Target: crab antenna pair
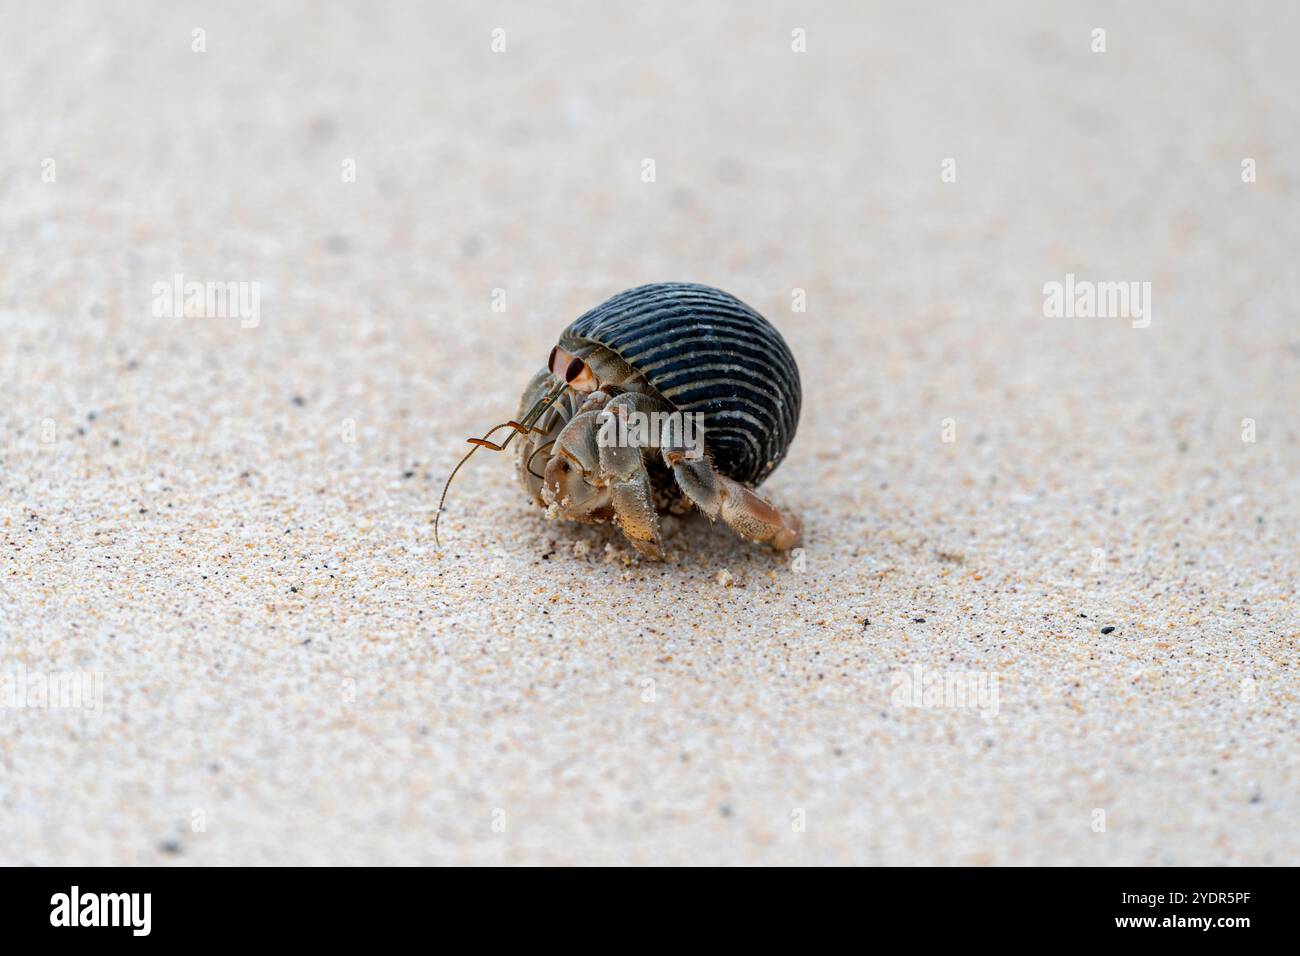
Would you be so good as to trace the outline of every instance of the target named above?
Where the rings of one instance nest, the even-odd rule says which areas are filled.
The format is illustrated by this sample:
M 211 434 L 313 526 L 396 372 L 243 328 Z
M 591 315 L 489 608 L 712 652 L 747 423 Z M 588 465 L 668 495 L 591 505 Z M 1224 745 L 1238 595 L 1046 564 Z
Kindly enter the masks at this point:
M 549 392 L 536 402 L 524 416 L 522 421 L 509 420 L 493 427 L 481 438 L 470 437 L 466 440 L 474 446 L 458 463 L 449 476 L 442 492 L 434 523 L 435 545 L 441 547 L 438 535 L 438 526 L 449 487 L 459 470 L 480 447 L 485 447 L 493 451 L 501 451 L 505 449 L 516 434 L 527 434 L 535 423 L 566 390 L 567 384 L 561 380 Z M 499 445 L 489 440 L 491 435 L 502 428 L 514 429 Z

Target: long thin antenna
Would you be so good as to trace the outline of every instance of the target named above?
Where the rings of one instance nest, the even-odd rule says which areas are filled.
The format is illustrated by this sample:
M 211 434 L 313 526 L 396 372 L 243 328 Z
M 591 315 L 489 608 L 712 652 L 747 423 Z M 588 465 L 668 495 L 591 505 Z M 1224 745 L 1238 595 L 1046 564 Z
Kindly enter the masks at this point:
M 439 523 L 448 490 L 452 481 L 460 469 L 480 447 L 486 447 L 493 451 L 501 451 L 505 449 L 516 434 L 527 434 L 538 419 L 565 391 L 567 387 L 566 383 L 560 381 L 553 389 L 535 403 L 533 407 L 523 416 L 522 422 L 512 420 L 496 425 L 481 438 L 468 438 L 467 441 L 474 446 L 458 463 L 449 476 L 442 492 L 434 524 L 436 546 L 441 547 L 438 531 Z M 507 427 L 514 429 L 500 445 L 489 440 L 490 436 L 500 429 Z
M 556 440 L 553 439 L 534 449 L 526 464 L 526 468 L 530 474 L 542 480 L 545 480 L 545 476 L 534 471 L 531 466 L 534 458 L 543 450 L 554 445 Z

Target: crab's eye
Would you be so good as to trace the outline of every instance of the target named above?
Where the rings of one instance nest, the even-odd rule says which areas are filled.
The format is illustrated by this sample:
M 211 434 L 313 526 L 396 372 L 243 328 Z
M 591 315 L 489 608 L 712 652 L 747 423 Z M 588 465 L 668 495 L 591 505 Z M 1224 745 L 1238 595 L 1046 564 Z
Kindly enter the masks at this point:
M 566 351 L 557 346 L 553 348 L 548 361 L 548 368 L 556 377 L 567 381 L 566 373 L 574 358 Z
M 590 367 L 581 359 L 557 346 L 552 351 L 549 361 L 550 371 L 574 390 L 583 393 L 588 393 L 597 388 L 598 383 Z
M 600 387 L 590 367 L 581 359 L 574 358 L 569 364 L 564 374 L 565 381 L 573 389 L 584 394 L 589 393 Z

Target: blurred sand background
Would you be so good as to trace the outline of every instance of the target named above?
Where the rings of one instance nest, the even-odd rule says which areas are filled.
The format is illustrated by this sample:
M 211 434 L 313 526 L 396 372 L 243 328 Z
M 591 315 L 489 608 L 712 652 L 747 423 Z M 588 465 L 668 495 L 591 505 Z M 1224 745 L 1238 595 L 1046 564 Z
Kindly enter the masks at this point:
M 1295 3 L 651 4 L 4 3 L 0 56 L 0 675 L 96 674 L 100 709 L 0 706 L 0 862 L 50 864 L 501 863 L 1282 864 L 1300 859 L 1297 659 L 1300 120 Z M 643 564 L 608 530 L 549 524 L 513 481 L 513 463 L 481 453 L 452 491 L 439 553 L 431 529 L 440 484 L 470 436 L 513 414 L 520 390 L 574 316 L 625 287 L 656 280 L 700 280 L 741 296 L 781 328 L 803 368 L 804 412 L 792 453 L 764 489 L 807 525 L 803 568 L 696 520 L 670 529 L 671 563 Z M 1042 286 L 1070 272 L 1088 280 L 1152 282 L 1153 320 L 1044 318 Z M 261 319 L 154 317 L 152 285 L 179 273 L 198 281 L 259 283 Z M 895 706 L 890 681 L 920 665 L 925 673 L 997 676 L 998 710 Z

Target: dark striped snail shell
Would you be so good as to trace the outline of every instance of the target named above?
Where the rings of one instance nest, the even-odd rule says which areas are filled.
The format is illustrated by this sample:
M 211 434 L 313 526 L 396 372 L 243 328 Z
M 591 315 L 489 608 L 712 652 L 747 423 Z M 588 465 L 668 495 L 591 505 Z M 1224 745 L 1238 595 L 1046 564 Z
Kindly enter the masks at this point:
M 594 343 L 613 351 L 644 376 L 648 384 L 680 411 L 704 415 L 706 443 L 717 471 L 745 485 L 756 488 L 774 471 L 789 449 L 796 432 L 802 399 L 800 376 L 793 355 L 779 332 L 760 313 L 725 291 L 694 283 L 657 283 L 626 290 L 580 316 L 561 334 L 560 346 L 575 352 L 584 343 Z

